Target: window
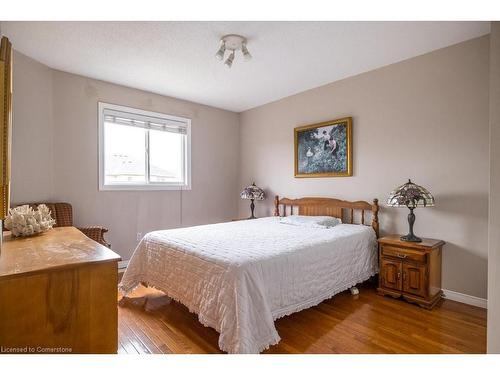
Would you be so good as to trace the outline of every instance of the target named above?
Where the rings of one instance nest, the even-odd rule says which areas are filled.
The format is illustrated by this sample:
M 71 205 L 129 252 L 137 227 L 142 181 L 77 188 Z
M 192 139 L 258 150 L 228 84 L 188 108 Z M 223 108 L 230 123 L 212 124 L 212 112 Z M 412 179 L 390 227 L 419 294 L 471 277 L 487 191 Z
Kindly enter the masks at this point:
M 100 102 L 98 106 L 99 114 L 99 190 L 157 190 L 190 189 L 190 119 L 178 117 Z

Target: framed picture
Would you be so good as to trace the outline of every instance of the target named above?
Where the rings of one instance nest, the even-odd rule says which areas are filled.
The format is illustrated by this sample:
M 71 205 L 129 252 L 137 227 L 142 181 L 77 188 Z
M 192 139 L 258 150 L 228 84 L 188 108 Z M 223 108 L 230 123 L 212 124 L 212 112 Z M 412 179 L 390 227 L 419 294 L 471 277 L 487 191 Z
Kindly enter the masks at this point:
M 352 118 L 348 117 L 330 121 L 294 128 L 295 162 L 295 177 L 331 177 L 352 176 Z

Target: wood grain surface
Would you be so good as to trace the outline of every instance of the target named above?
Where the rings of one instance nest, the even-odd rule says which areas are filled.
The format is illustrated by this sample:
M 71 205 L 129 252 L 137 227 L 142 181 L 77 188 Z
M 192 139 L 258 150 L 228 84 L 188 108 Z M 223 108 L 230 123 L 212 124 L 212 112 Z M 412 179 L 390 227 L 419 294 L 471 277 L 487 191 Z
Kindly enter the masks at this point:
M 374 284 L 367 283 L 360 287 L 360 295 L 354 296 L 346 291 L 316 306 L 275 321 L 278 332 L 282 339 L 279 344 L 272 347 L 264 353 L 486 353 L 486 310 L 448 300 L 441 301 L 432 311 L 388 297 L 377 296 Z M 168 299 L 160 292 L 150 288 L 138 287 L 119 308 L 119 353 L 128 354 L 161 353 L 219 353 L 217 332 L 200 324 L 195 314 L 191 314 L 184 306 Z

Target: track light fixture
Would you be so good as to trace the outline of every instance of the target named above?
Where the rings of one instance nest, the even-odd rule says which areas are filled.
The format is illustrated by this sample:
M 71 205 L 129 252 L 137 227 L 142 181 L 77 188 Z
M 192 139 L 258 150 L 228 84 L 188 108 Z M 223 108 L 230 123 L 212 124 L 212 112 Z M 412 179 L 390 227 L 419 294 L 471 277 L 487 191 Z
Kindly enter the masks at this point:
M 245 60 L 247 61 L 251 60 L 252 56 L 248 50 L 246 46 L 246 42 L 245 42 L 243 43 L 242 44 L 242 48 L 241 46 L 242 53 L 244 57 Z
M 233 50 L 228 57 L 224 63 L 228 68 L 231 68 L 232 64 L 234 60 L 235 54 L 234 50 Z
M 252 56 L 247 48 L 247 41 L 245 37 L 239 35 L 233 34 L 229 34 L 222 37 L 220 41 L 220 45 L 219 49 L 215 55 L 217 59 L 223 61 L 226 50 L 230 52 L 228 57 L 224 63 L 228 68 L 231 68 L 235 57 L 235 51 L 241 50 L 243 56 L 246 61 L 251 60 Z
M 222 61 L 224 57 L 225 52 L 226 50 L 225 43 L 221 41 L 219 50 L 217 52 L 215 56 L 217 59 Z

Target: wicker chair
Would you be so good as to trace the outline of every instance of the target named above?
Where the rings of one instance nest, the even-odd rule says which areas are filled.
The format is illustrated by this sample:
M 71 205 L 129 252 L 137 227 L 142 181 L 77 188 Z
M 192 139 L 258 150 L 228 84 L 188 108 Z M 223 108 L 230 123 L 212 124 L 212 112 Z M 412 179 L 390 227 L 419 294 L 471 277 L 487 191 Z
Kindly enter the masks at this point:
M 52 217 L 56 220 L 55 227 L 60 227 L 73 226 L 73 215 L 72 208 L 71 204 L 67 203 L 42 203 L 28 203 L 31 207 L 36 208 L 40 204 L 44 204 L 50 209 Z M 109 248 L 112 246 L 104 239 L 104 233 L 108 232 L 108 229 L 100 226 L 91 226 L 87 227 L 76 228 L 82 232 L 88 237 L 101 244 Z

